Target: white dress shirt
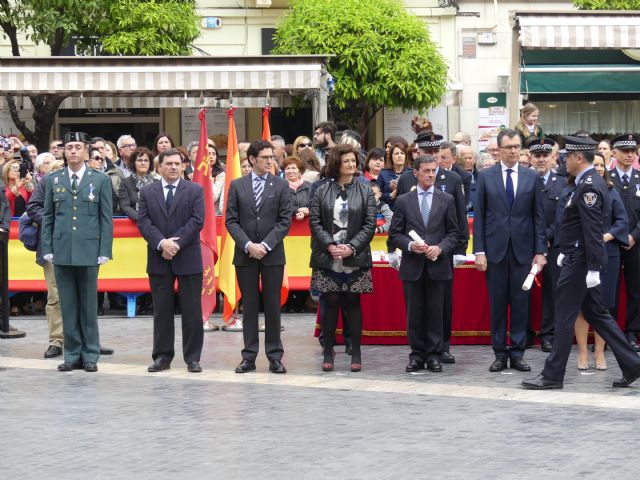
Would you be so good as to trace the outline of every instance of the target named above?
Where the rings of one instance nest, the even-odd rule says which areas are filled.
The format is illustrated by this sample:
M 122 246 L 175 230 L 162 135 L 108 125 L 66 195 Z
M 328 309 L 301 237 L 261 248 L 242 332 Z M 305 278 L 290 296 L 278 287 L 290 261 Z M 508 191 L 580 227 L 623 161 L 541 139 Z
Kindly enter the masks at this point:
M 514 200 L 517 194 L 518 178 L 518 171 L 519 165 L 517 161 L 513 167 L 509 167 L 505 165 L 502 161 L 500 164 L 502 169 L 502 175 L 503 183 L 506 190 L 507 169 L 511 168 L 512 171 L 511 176 L 514 192 Z

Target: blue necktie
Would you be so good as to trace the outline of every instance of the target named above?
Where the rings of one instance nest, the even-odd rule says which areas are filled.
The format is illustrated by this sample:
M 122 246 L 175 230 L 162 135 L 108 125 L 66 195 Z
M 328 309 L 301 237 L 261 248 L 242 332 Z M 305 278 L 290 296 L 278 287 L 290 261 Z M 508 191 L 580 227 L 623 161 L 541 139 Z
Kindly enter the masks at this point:
M 174 197 L 173 190 L 175 187 L 175 185 L 166 185 L 165 187 L 166 189 L 167 187 L 168 191 L 166 198 L 166 205 L 167 213 L 171 208 L 172 203 Z
M 512 208 L 514 201 L 514 188 L 513 181 L 510 175 L 514 172 L 511 168 L 506 170 L 507 175 L 506 180 L 506 185 L 505 185 L 507 197 L 508 204 L 510 209 Z
M 421 213 L 423 221 L 425 225 L 425 227 L 427 226 L 430 213 L 430 207 L 428 201 L 428 196 L 430 192 L 422 192 L 423 197 L 421 205 Z

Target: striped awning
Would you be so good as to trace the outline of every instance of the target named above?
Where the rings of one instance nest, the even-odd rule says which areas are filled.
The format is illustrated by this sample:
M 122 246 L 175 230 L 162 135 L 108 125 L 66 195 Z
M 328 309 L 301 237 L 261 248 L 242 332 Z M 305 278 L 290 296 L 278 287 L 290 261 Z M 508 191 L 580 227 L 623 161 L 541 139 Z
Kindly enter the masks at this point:
M 516 12 L 515 17 L 520 33 L 519 41 L 523 48 L 536 49 L 634 49 L 640 48 L 640 12 L 636 11 L 621 13 L 609 12 L 598 14 L 582 11 L 584 12 Z
M 230 94 L 234 97 L 264 97 L 266 93 L 285 92 L 290 95 L 320 88 L 325 56 L 262 56 L 233 58 L 219 57 L 9 57 L 0 58 L 0 94 L 25 95 L 49 94 L 76 97 L 120 97 L 124 96 L 175 97 L 185 97 L 228 98 Z

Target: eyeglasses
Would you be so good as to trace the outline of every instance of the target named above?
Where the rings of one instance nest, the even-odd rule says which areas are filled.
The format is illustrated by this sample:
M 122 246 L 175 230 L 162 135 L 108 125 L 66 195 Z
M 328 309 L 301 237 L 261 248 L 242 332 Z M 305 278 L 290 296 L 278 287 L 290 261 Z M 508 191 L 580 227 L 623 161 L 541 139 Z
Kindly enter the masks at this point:
M 59 149 L 64 148 L 64 144 L 61 143 L 59 144 L 52 145 L 52 148 Z
M 149 163 L 150 161 L 149 159 L 145 158 L 138 158 L 134 161 L 142 163 Z
M 301 143 L 297 146 L 300 148 L 305 148 L 310 147 L 308 148 L 312 147 L 312 143 Z
M 519 150 L 521 149 L 521 145 L 508 145 L 504 146 L 498 147 L 502 149 L 514 151 L 515 150 Z
M 272 155 L 270 156 L 264 156 L 260 155 L 256 158 L 261 158 L 267 160 L 272 160 L 276 157 Z
M 91 160 L 96 161 L 101 161 L 103 160 L 102 157 L 98 156 L 95 156 L 91 158 Z
M 137 146 L 137 144 L 135 143 L 130 143 L 132 144 L 128 144 L 122 145 L 121 149 L 122 148 L 136 148 Z

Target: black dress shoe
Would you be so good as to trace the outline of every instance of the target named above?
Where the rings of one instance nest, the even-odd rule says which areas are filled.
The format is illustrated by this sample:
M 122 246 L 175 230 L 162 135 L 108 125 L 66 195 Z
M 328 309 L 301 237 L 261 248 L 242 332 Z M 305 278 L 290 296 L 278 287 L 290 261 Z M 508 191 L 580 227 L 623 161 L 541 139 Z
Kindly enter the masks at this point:
M 633 382 L 640 378 L 640 365 L 638 365 L 631 370 L 623 373 L 623 376 L 619 379 L 614 381 L 612 385 L 613 387 L 622 388 L 630 386 Z
M 114 354 L 114 350 L 110 348 L 106 347 L 105 347 L 101 345 L 100 348 L 100 354 L 103 355 L 112 355 Z
M 638 344 L 636 335 L 634 334 L 629 334 L 627 337 L 630 345 L 635 352 L 640 352 L 640 344 Z
M 99 316 L 103 316 L 104 314 L 104 308 L 102 307 L 98 307 L 97 310 L 97 315 Z
M 518 370 L 518 371 L 527 372 L 531 371 L 531 367 L 529 365 L 524 359 L 520 357 L 517 357 L 510 360 L 510 364 L 511 368 Z
M 443 352 L 442 352 L 440 360 L 441 363 L 451 364 L 455 364 L 455 357 L 447 351 Z
M 269 370 L 273 373 L 280 374 L 285 374 L 287 371 L 285 367 L 280 360 L 275 359 L 270 362 L 269 366 Z
M 256 367 L 255 362 L 250 361 L 245 359 L 236 367 L 235 372 L 236 373 L 245 373 L 256 370 Z
M 541 344 L 541 348 L 543 352 L 551 352 L 553 347 L 553 343 L 549 340 L 548 339 L 544 339 Z
M 170 369 L 170 362 L 169 362 L 162 358 L 157 358 L 152 365 L 148 367 L 148 372 L 152 372 L 152 373 Z
M 44 358 L 53 358 L 62 355 L 63 351 L 61 347 L 54 345 L 50 345 L 44 354 Z
M 193 373 L 201 373 L 202 371 L 202 369 L 199 362 L 195 361 L 194 362 L 190 362 L 187 367 L 188 372 Z
M 547 379 L 540 374 L 536 377 L 532 379 L 526 379 L 522 381 L 522 386 L 526 389 L 536 390 L 559 389 L 563 389 L 563 383 L 559 381 L 555 381 Z
M 427 369 L 432 372 L 442 372 L 442 366 L 440 361 L 436 359 L 432 359 L 434 360 L 429 360 L 427 363 Z
M 405 371 L 408 372 L 416 372 L 424 369 L 425 367 L 425 363 L 417 360 L 410 360 L 409 364 L 406 366 Z
M 74 364 L 70 362 L 65 362 L 57 366 L 58 371 L 65 372 L 70 372 L 70 371 L 83 368 L 83 366 L 79 364 Z
M 497 357 L 491 365 L 489 369 L 490 372 L 499 372 L 505 370 L 507 367 L 507 359 L 504 357 Z
M 98 368 L 96 363 L 90 362 L 86 362 L 83 366 L 85 372 L 97 372 Z

